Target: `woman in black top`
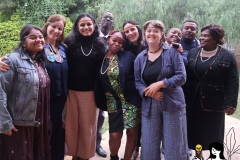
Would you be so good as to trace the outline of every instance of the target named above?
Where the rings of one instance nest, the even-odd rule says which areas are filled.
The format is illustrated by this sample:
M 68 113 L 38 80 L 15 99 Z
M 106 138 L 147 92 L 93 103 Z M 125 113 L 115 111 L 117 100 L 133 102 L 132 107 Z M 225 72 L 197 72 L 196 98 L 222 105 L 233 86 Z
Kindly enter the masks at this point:
M 95 104 L 94 95 L 94 90 L 96 75 L 105 51 L 104 44 L 100 41 L 98 28 L 92 15 L 85 13 L 81 13 L 77 18 L 75 22 L 71 33 L 65 40 L 65 42 L 68 47 L 68 56 L 67 54 L 69 71 L 68 76 L 68 83 L 69 93 L 67 98 L 66 107 L 66 141 L 69 151 L 69 155 L 73 155 L 73 159 L 89 159 L 95 155 L 96 141 L 96 128 L 98 113 L 99 112 Z
M 142 42 L 143 37 L 142 34 L 142 30 L 139 25 L 135 20 L 125 20 L 123 24 L 123 28 L 126 41 L 125 39 L 125 41 L 124 50 L 129 51 L 130 51 L 136 56 L 145 48 Z M 135 149 L 132 155 L 131 160 L 135 160 L 138 157 L 139 153 L 139 148 L 141 145 L 141 126 L 140 124 L 138 130 L 138 134 L 137 143 Z
M 201 47 L 191 50 L 188 54 L 188 65 L 186 66 L 187 78 L 187 82 L 183 87 L 185 96 L 187 112 L 187 117 L 188 143 L 190 149 L 194 149 L 197 144 L 202 144 L 202 150 L 207 150 L 209 145 L 214 142 L 223 142 L 224 138 L 224 134 L 225 114 L 230 115 L 234 113 L 236 109 L 238 96 L 238 89 L 239 83 L 237 63 L 234 53 L 220 46 L 225 42 L 223 38 L 225 33 L 221 26 L 214 24 L 210 24 L 203 27 L 201 31 L 200 43 Z M 196 154 L 196 156 L 201 159 L 203 154 Z

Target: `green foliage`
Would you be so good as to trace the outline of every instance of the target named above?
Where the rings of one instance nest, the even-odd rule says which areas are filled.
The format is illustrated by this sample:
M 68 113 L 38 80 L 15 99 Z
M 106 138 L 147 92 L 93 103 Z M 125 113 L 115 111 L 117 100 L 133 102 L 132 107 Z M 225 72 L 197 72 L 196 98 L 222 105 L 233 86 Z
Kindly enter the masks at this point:
M 66 21 L 66 25 L 64 29 L 64 33 L 65 37 L 67 37 L 72 29 L 73 25 L 73 23 L 71 22 L 69 17 L 65 17 Z
M 0 10 L 2 13 L 2 21 L 0 21 L 0 22 L 7 21 L 11 16 L 13 14 L 17 7 L 15 0 L 1 0 L 0 5 Z
M 16 48 L 19 42 L 19 37 L 20 31 L 23 25 L 19 20 L 18 22 L 19 17 L 17 13 L 12 15 L 9 21 L 0 23 L 0 57 L 9 53 L 13 51 L 14 48 Z M 73 25 L 69 18 L 70 17 L 65 17 L 66 19 L 66 25 L 64 31 L 65 36 L 67 36 L 70 32 L 72 28 Z
M 67 5 L 71 4 L 71 1 L 67 0 L 57 0 L 53 1 L 49 0 L 22 0 L 17 2 L 18 7 L 19 11 L 20 19 L 24 24 L 33 24 L 38 26 L 42 26 L 49 16 L 53 14 L 63 14 L 68 11 L 67 6 Z
M 16 21 L 15 18 L 17 18 L 17 15 L 13 15 L 12 18 L 14 20 L 7 21 L 9 22 L 4 22 L 0 23 L 0 57 L 8 53 L 12 52 L 14 48 L 16 48 L 19 42 L 19 38 L 20 30 L 22 26 L 19 21 Z
M 157 19 L 161 21 L 165 24 L 166 31 L 172 27 L 176 27 L 181 28 L 183 22 L 188 19 L 192 19 L 198 22 L 200 28 L 205 25 L 210 23 L 214 23 L 218 24 L 224 28 L 226 32 L 225 38 L 229 44 L 234 45 L 236 44 L 236 39 L 240 37 L 240 15 L 239 17 L 240 9 L 240 0 L 203 0 L 199 1 L 193 0 L 173 0 L 169 1 L 163 0 L 120 0 L 105 0 L 98 7 L 98 15 L 100 15 L 106 11 L 110 11 L 114 14 L 115 18 L 115 29 L 119 29 L 122 30 L 122 25 L 125 20 L 129 19 L 133 19 L 139 22 L 142 27 L 145 22 L 151 19 Z M 198 35 L 200 35 L 200 31 Z
M 82 13 L 86 12 L 91 14 L 96 18 L 98 15 L 98 7 L 101 1 L 102 0 L 74 0 L 74 2 L 71 6 L 67 7 L 69 8 L 68 14 L 72 22 L 74 22 L 77 17 L 80 13 Z

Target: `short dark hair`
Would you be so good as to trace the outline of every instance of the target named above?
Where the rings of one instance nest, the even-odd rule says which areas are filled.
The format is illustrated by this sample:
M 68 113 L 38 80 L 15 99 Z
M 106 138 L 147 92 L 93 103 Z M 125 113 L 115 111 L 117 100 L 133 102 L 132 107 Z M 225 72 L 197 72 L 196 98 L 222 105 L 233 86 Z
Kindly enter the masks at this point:
M 198 27 L 198 23 L 196 21 L 192 20 L 188 19 L 190 20 L 186 20 L 183 22 L 183 26 L 186 22 L 191 22 L 196 24 Z
M 220 26 L 216 24 L 208 24 L 201 28 L 201 32 L 205 30 L 209 30 L 211 35 L 216 42 L 217 44 L 221 45 L 225 43 L 224 36 L 225 36 L 225 32 L 223 28 Z
M 113 14 L 109 11 L 105 11 L 101 16 L 100 21 L 106 13 L 110 13 L 112 16 L 114 21 L 114 17 Z
M 124 30 L 124 26 L 128 23 L 135 25 L 136 25 L 137 31 L 138 29 L 139 36 L 137 42 L 138 49 L 137 49 L 139 53 L 141 52 L 143 47 L 142 43 L 143 39 L 143 35 L 141 27 L 140 27 L 138 22 L 134 20 L 130 20 L 132 19 L 128 20 L 125 20 L 122 27 Z M 126 37 L 125 40 L 126 38 L 125 43 L 125 49 L 129 49 L 131 43 L 130 42 Z
M 27 36 L 30 34 L 31 30 L 35 29 L 36 30 L 40 31 L 43 34 L 41 29 L 39 27 L 32 25 L 26 25 L 23 27 L 22 28 L 20 32 L 20 38 L 19 36 L 20 41 L 17 48 L 14 50 L 20 52 L 20 54 L 23 50 L 24 52 L 23 44 L 25 41 Z M 40 51 L 36 54 L 35 59 L 38 63 L 41 63 L 45 61 L 45 54 L 44 49 Z

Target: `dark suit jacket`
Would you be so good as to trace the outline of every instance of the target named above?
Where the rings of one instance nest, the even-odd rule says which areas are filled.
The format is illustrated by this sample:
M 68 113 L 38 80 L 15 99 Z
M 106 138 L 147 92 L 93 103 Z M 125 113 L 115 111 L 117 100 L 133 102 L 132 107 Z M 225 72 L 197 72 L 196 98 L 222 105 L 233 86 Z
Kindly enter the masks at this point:
M 201 108 L 202 107 L 204 111 L 208 111 L 223 112 L 226 108 L 230 107 L 232 108 L 236 108 L 237 104 L 239 84 L 238 71 L 236 59 L 234 53 L 224 48 L 221 48 L 214 61 L 207 71 L 207 73 L 202 77 L 198 76 L 195 71 L 197 59 L 201 50 L 200 47 L 191 50 L 188 55 L 188 65 L 186 66 L 187 78 L 187 83 L 183 86 L 185 97 L 187 107 L 194 108 L 197 97 L 200 93 Z
M 134 64 L 135 56 L 129 51 L 119 51 L 117 54 L 117 58 L 118 62 L 119 70 L 120 83 L 122 91 L 123 91 L 124 97 L 127 102 L 138 107 L 141 107 L 141 98 L 137 90 L 136 91 L 134 76 Z M 106 111 L 107 109 L 107 100 L 105 96 L 105 94 L 102 88 L 103 87 L 100 82 L 99 76 L 97 76 L 97 78 L 95 88 L 95 99 L 97 107 L 101 109 Z

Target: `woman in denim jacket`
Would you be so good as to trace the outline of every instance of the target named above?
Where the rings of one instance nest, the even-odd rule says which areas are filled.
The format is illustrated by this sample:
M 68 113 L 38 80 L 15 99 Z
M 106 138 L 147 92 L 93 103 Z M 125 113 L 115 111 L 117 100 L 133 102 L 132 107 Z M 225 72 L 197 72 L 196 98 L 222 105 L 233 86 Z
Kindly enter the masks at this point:
M 162 38 L 164 35 L 164 27 L 163 23 L 157 20 L 150 20 L 144 24 L 144 33 L 145 39 L 148 44 L 148 48 L 140 53 L 136 58 L 134 67 L 135 73 L 135 80 L 136 86 L 142 98 L 142 137 L 141 160 L 160 160 L 160 144 L 162 128 L 163 128 L 164 144 L 165 149 L 164 156 L 166 160 L 185 160 L 189 159 L 187 142 L 186 127 L 186 116 L 184 95 L 181 86 L 185 83 L 186 77 L 185 68 L 181 56 L 177 50 L 162 43 Z
M 10 70 L 4 72 L 0 72 L 0 134 L 0 151 L 1 149 L 0 159 L 6 159 L 41 160 L 45 159 L 46 160 L 50 159 L 49 130 L 49 91 L 50 81 L 44 66 L 44 52 L 43 50 L 45 41 L 41 29 L 35 26 L 27 25 L 22 28 L 20 34 L 20 41 L 18 48 L 12 53 L 8 55 L 8 60 L 4 61 L 10 66 Z
M 49 17 L 47 21 L 42 28 L 42 30 L 45 41 L 44 49 L 47 60 L 45 64 L 49 77 L 51 81 L 50 90 L 50 107 L 51 129 L 50 143 L 51 147 L 51 154 L 52 160 L 61 160 L 64 158 L 65 136 L 65 131 L 62 126 L 62 115 L 63 109 L 65 105 L 68 92 L 68 87 L 67 83 L 68 75 L 68 65 L 66 55 L 66 46 L 63 42 L 64 38 L 64 29 L 66 24 L 66 20 L 62 15 L 58 14 L 54 14 Z M 6 55 L 5 57 L 0 58 L 0 71 L 4 71 L 10 69 L 8 65 L 2 62 L 2 59 L 7 59 Z
M 211 24 L 204 26 L 201 30 L 201 37 L 199 38 L 201 47 L 191 50 L 188 54 L 188 65 L 186 66 L 187 78 L 187 83 L 183 86 L 187 109 L 188 142 L 190 149 L 195 149 L 195 147 L 198 143 L 202 145 L 202 150 L 208 150 L 209 145 L 214 142 L 223 142 L 224 136 L 225 113 L 229 115 L 233 114 L 236 108 L 237 104 L 239 83 L 237 63 L 233 52 L 221 47 L 224 42 L 224 32 L 223 28 L 215 24 Z M 202 158 L 202 155 L 196 153 L 196 157 Z

